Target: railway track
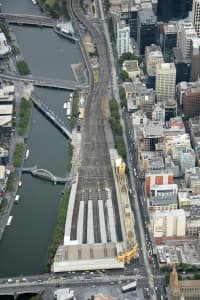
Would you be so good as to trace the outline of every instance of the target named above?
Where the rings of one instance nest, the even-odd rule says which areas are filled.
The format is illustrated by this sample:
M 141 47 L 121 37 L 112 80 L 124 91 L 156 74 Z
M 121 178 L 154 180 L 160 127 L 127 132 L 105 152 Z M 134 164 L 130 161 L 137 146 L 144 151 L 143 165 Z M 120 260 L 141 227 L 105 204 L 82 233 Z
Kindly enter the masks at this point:
M 105 190 L 109 189 L 111 192 L 113 204 L 113 208 L 115 219 L 115 224 L 117 235 L 117 240 L 122 240 L 121 228 L 117 221 L 118 217 L 118 209 L 115 193 L 112 170 L 104 128 L 103 103 L 106 99 L 109 72 L 107 60 L 105 40 L 103 35 L 91 22 L 83 13 L 80 6 L 80 0 L 68 0 L 68 10 L 79 37 L 81 49 L 88 72 L 90 86 L 88 96 L 85 115 L 86 115 L 83 130 L 82 159 L 79 171 L 78 187 L 76 195 L 75 206 L 73 213 L 71 235 L 72 240 L 77 238 L 77 227 L 79 210 L 81 201 L 85 201 L 87 209 L 88 205 L 88 201 L 92 200 L 92 205 L 94 229 L 94 241 L 97 243 L 101 242 L 99 223 L 99 200 L 103 200 L 104 212 L 107 208 L 106 204 L 107 202 Z M 81 34 L 79 27 L 79 23 L 83 24 L 89 33 L 96 46 L 97 54 L 99 65 L 99 78 L 98 82 L 94 82 L 94 78 L 89 56 L 85 49 Z M 88 230 L 87 225 L 88 218 L 87 217 L 88 213 L 84 212 L 83 233 L 83 242 L 86 243 Z M 109 231 L 108 224 L 106 224 L 107 232 Z M 99 194 L 102 194 L 102 199 L 99 199 Z

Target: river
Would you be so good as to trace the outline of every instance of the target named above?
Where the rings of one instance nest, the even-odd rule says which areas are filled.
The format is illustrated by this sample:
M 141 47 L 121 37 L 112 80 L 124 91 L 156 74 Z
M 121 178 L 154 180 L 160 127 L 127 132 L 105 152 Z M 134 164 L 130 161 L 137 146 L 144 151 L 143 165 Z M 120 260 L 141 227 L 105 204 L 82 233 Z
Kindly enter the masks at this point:
M 23 276 L 42 273 L 46 264 L 48 251 L 56 221 L 59 203 L 63 186 L 40 180 L 29 175 L 22 175 L 22 185 L 18 191 L 21 200 L 19 204 L 14 206 L 12 212 L 13 218 L 12 225 L 6 229 L 0 244 L 0 277 Z M 56 35 L 52 29 L 48 29 L 24 26 L 12 26 L 15 35 L 22 54 L 28 64 L 33 75 L 75 80 L 70 65 L 81 61 L 81 55 L 78 46 Z M 41 168 L 45 168 L 58 176 L 65 176 L 69 144 L 65 137 L 42 115 L 33 107 L 33 111 L 28 146 L 30 153 L 29 157 L 25 162 L 25 166 L 31 166 L 36 165 Z M 66 113 L 62 106 L 69 94 L 67 91 L 40 88 L 36 88 L 35 91 L 48 106 L 62 119 L 66 119 Z M 37 5 L 33 5 L 31 0 L 1 0 L 2 6 L 2 12 L 12 13 L 41 14 Z

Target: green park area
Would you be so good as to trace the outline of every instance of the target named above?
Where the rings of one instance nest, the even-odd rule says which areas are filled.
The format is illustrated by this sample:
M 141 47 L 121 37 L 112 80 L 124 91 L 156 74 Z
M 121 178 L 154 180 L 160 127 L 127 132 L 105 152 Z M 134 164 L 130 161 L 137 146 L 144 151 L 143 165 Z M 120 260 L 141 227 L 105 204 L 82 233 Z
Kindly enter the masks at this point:
M 21 166 L 23 155 L 24 149 L 24 145 L 23 143 L 20 143 L 16 144 L 16 145 L 13 157 L 13 163 L 15 168 L 19 168 Z
M 54 231 L 52 240 L 51 244 L 49 248 L 48 255 L 48 262 L 45 271 L 49 272 L 50 270 L 51 264 L 53 263 L 53 259 L 55 255 L 57 249 L 59 245 L 63 242 L 65 225 L 65 221 L 67 213 L 68 204 L 70 192 L 70 189 L 65 189 L 64 193 L 61 199 L 58 211 L 57 220 L 56 226 Z
M 29 123 L 31 111 L 31 101 L 24 98 L 21 99 L 20 110 L 20 118 L 18 128 L 18 132 L 21 136 L 25 135 L 27 128 L 27 127 Z
M 126 149 L 124 143 L 123 137 L 122 128 L 120 121 L 119 107 L 117 102 L 115 98 L 111 99 L 109 103 L 110 109 L 110 115 L 111 113 L 110 120 L 110 125 L 113 132 L 115 146 L 119 154 L 120 155 L 124 158 L 126 158 Z
M 16 64 L 17 68 L 17 69 L 20 75 L 26 75 L 30 74 L 30 70 L 27 64 L 24 60 L 19 60 L 19 62 L 18 60 Z

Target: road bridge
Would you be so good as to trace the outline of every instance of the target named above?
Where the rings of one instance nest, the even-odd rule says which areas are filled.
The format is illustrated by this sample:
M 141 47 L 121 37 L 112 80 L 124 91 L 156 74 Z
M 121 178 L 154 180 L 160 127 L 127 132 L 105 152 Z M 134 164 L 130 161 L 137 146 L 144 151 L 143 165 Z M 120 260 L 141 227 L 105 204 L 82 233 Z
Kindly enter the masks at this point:
M 38 109 L 40 111 L 61 131 L 69 140 L 72 140 L 72 134 L 70 130 L 68 129 L 66 124 L 52 111 L 51 112 L 50 108 L 34 93 L 31 94 L 31 99 L 33 103 Z
M 22 172 L 25 173 L 29 173 L 34 176 L 48 180 L 52 181 L 54 184 L 59 183 L 65 184 L 67 181 L 71 181 L 70 180 L 69 178 L 65 178 L 57 176 L 56 176 L 52 173 L 49 171 L 45 169 L 39 168 L 37 166 L 33 166 L 33 167 L 22 168 Z
M 56 25 L 57 21 L 58 20 L 54 19 L 48 17 L 36 15 L 20 14 L 12 14 L 0 13 L 0 19 L 4 20 L 8 23 L 11 24 L 27 25 L 47 27 L 53 27 Z
M 21 75 L 11 73 L 11 74 L 0 73 L 0 78 L 6 80 L 17 81 L 21 81 L 33 84 L 34 86 L 38 86 L 45 87 L 61 89 L 75 91 L 73 90 L 82 89 L 87 89 L 88 87 L 88 85 L 83 83 L 83 84 L 76 82 L 59 79 L 47 78 L 32 76 L 27 76 L 29 77 L 23 76 L 19 76 Z

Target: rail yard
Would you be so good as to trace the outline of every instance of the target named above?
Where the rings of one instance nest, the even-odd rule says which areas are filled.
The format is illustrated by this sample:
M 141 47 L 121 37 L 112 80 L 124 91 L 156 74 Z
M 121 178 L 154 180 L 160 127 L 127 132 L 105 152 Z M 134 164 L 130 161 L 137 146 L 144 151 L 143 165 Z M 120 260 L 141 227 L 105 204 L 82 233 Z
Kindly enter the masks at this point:
M 106 52 L 107 46 L 103 35 L 84 15 L 79 5 L 79 0 L 68 1 L 68 10 L 72 19 L 74 26 L 78 30 L 78 21 L 85 27 L 91 36 L 96 47 L 99 66 L 99 77 L 98 82 L 94 83 L 94 79 L 88 55 L 86 51 L 82 48 L 82 53 L 87 67 L 90 87 L 86 105 L 85 118 L 82 133 L 81 156 L 81 164 L 72 184 L 67 215 L 65 228 L 64 245 L 59 247 L 56 254 L 52 268 L 53 272 L 58 272 L 74 270 L 123 268 L 125 263 L 137 257 L 137 243 L 135 238 L 134 225 L 134 220 L 130 205 L 126 180 L 125 175 L 119 178 L 114 165 L 118 157 L 116 153 L 113 159 L 112 150 L 108 148 L 105 132 L 104 117 L 102 109 L 104 101 L 108 101 L 107 90 L 109 72 Z M 82 39 L 79 31 L 79 35 L 80 47 L 83 48 Z

